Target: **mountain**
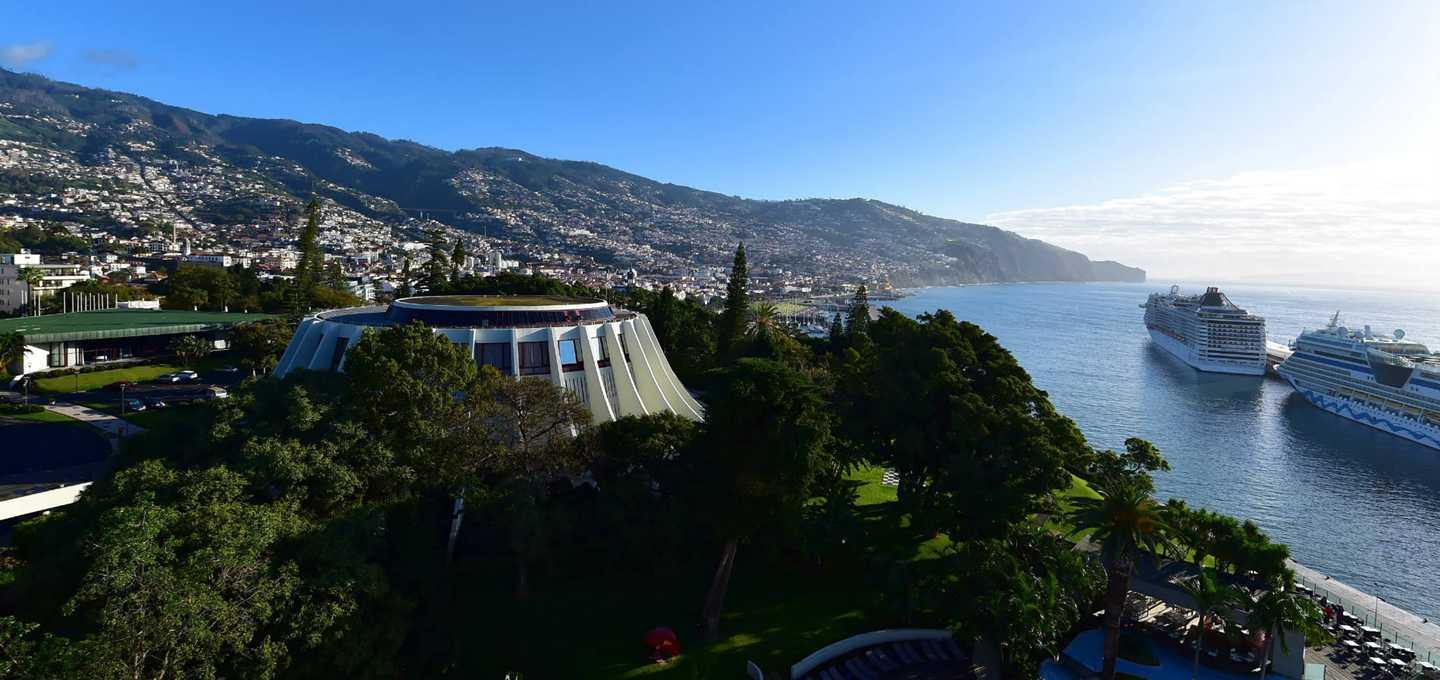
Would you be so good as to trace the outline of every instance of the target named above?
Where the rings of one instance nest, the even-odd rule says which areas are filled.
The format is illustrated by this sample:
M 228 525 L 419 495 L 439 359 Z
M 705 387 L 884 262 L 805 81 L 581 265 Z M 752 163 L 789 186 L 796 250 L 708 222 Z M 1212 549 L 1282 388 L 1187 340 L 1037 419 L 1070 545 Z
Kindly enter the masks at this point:
M 595 163 L 548 159 L 510 148 L 479 148 L 451 152 L 408 141 L 292 121 L 205 114 L 122 93 L 93 89 L 0 69 L 0 166 L 0 192 L 21 197 L 1 210 L 37 215 L 66 214 L 24 197 L 78 182 L 99 192 L 83 220 L 122 227 L 169 221 L 234 240 L 291 224 L 302 201 L 317 194 L 334 202 L 341 222 L 354 225 L 413 225 L 423 218 L 481 234 L 510 249 L 572 253 L 619 266 L 641 266 L 658 271 L 689 266 L 727 264 L 735 243 L 744 239 L 758 270 L 871 279 L 887 278 L 897 285 L 1046 280 L 1144 280 L 1144 271 L 1109 262 L 1092 262 L 1083 255 L 993 227 L 943 219 L 871 199 L 752 200 L 660 182 Z

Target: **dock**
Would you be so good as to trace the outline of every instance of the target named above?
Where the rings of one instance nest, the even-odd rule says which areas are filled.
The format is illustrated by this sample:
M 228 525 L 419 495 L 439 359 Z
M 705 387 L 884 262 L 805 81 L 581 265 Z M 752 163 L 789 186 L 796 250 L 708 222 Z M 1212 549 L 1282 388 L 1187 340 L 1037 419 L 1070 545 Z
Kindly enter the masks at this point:
M 1316 595 L 1325 597 L 1330 603 L 1343 605 L 1346 611 L 1360 618 L 1368 625 L 1379 629 L 1385 639 L 1412 650 L 1419 660 L 1431 663 L 1440 663 L 1440 625 L 1390 604 L 1381 597 L 1360 590 L 1293 561 L 1288 564 L 1296 573 L 1296 582 L 1311 589 Z

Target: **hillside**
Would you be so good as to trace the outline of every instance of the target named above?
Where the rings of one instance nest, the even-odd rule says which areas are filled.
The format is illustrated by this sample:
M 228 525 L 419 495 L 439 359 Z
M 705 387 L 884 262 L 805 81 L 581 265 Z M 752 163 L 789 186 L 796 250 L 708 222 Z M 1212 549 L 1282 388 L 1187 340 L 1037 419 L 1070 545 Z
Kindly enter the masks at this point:
M 870 199 L 751 200 L 660 182 L 595 163 L 547 159 L 514 149 L 482 148 L 450 152 L 412 142 L 300 122 L 205 114 L 131 95 L 77 86 L 0 69 L 0 139 L 11 142 L 0 150 L 0 193 L 14 197 L 0 211 L 65 219 L 67 213 L 34 198 L 78 181 L 100 189 L 108 199 L 83 212 L 83 220 L 129 229 L 160 213 L 191 228 L 234 240 L 287 228 L 303 199 L 318 193 L 344 208 L 339 217 L 352 223 L 402 225 L 424 218 L 490 237 L 509 249 L 533 248 L 584 255 L 605 263 L 656 270 L 726 263 L 736 242 L 745 239 L 759 268 L 890 280 L 897 285 L 1042 280 L 1144 280 L 1144 271 L 1113 263 L 1094 263 L 1083 255 L 993 227 L 938 218 Z

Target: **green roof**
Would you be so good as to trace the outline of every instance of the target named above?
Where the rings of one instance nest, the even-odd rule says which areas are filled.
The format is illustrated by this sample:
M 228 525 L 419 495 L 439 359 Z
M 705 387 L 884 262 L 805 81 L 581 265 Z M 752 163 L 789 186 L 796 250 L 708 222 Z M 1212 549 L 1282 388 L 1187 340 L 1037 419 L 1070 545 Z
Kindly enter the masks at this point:
M 28 343 L 53 342 L 192 333 L 220 329 L 244 322 L 272 318 L 270 314 L 213 312 L 173 310 L 127 310 L 116 309 L 96 311 L 0 319 L 0 333 L 20 332 Z
M 512 306 L 535 306 L 588 304 L 602 302 L 600 299 L 550 295 L 443 295 L 402 298 L 403 302 L 419 305 L 443 305 L 485 307 Z

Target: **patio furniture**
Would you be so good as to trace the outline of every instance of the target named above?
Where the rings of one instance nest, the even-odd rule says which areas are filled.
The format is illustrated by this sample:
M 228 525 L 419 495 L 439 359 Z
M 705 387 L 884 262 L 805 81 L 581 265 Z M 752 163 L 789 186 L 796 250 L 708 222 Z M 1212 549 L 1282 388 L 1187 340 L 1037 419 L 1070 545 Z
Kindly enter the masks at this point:
M 1378 643 L 1370 640 L 1364 641 L 1364 646 L 1368 649 L 1375 650 L 1379 650 L 1383 647 Z

